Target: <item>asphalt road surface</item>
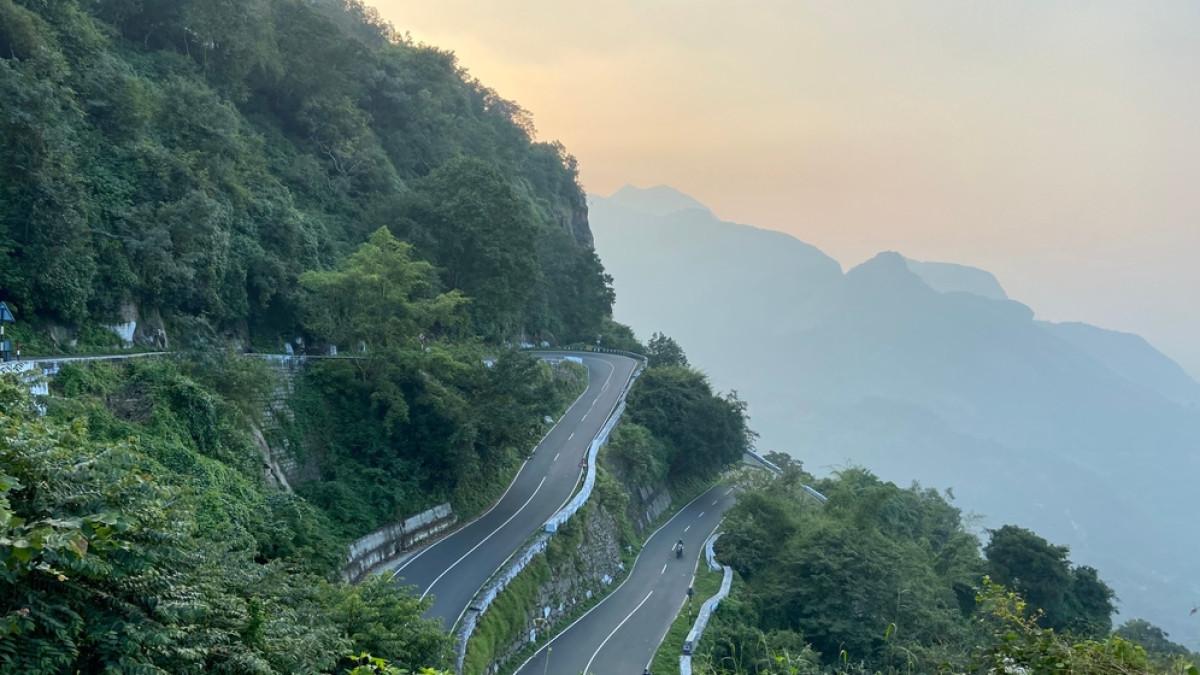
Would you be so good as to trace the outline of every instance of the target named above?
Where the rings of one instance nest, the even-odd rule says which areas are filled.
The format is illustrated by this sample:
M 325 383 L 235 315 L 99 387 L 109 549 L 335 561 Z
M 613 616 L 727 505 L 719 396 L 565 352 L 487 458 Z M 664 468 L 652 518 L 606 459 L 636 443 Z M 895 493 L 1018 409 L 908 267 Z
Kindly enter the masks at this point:
M 590 443 L 603 426 L 638 363 L 632 358 L 610 354 L 568 354 L 581 357 L 589 372 L 588 387 L 540 443 L 497 504 L 476 520 L 420 551 L 397 568 L 392 578 L 398 583 L 414 587 L 414 592 L 421 597 L 432 596 L 433 602 L 425 617 L 440 619 L 447 629 L 452 629 L 479 588 L 534 532 L 570 498 L 580 478 Z
M 725 512 L 735 501 L 733 488 L 716 485 L 680 511 L 649 539 L 629 575 L 620 587 L 541 649 L 517 671 L 517 675 L 580 675 L 640 675 L 649 664 L 667 631 L 683 605 L 706 539 L 717 528 Z M 671 548 L 680 538 L 684 542 L 685 554 L 682 559 L 675 558 Z M 691 601 L 697 610 L 705 598 L 696 597 Z

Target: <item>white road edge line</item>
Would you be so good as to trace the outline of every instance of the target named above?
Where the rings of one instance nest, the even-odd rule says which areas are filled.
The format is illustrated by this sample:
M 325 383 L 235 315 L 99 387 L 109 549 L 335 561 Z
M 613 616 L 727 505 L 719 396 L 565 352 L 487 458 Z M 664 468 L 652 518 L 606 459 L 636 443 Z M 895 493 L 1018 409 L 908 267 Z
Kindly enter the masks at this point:
M 421 595 L 419 599 L 423 600 L 440 580 L 455 567 L 503 528 L 525 509 L 540 490 L 547 478 L 544 475 L 537 487 L 521 507 L 511 515 L 504 522 L 476 544 L 453 563 L 444 570 L 435 578 Z
M 630 571 L 618 586 L 611 591 L 608 595 L 578 618 L 573 621 L 550 640 L 531 655 L 517 668 L 513 672 L 518 673 L 543 651 L 577 624 L 610 599 L 615 596 L 626 583 L 632 578 L 641 557 L 648 547 L 650 540 L 695 502 L 709 492 L 707 491 L 699 495 L 679 509 L 673 516 L 661 525 L 646 538 L 641 549 L 630 567 Z
M 682 611 L 689 599 L 685 596 L 676 610 L 674 619 L 667 625 L 659 639 L 649 661 L 646 663 L 645 668 L 649 669 L 669 632 L 674 622 Z M 703 551 L 703 546 L 700 546 L 701 550 L 697 552 L 697 556 L 695 560 L 691 577 L 689 584 L 689 588 L 694 587 L 695 578 Z M 718 523 L 718 527 L 724 519 L 723 517 Z
M 649 599 L 654 594 L 652 589 L 633 610 L 616 626 L 600 644 L 587 663 L 584 669 L 584 673 L 591 673 L 591 667 L 596 657 L 599 653 L 613 636 Z
M 688 601 L 686 594 L 675 613 L 675 615 L 671 622 L 667 624 L 650 658 L 645 667 L 650 668 L 657 654 L 670 631 L 672 626 Z M 694 587 L 695 578 L 701 558 L 704 554 L 704 547 L 701 546 L 697 554 L 688 588 Z M 724 515 L 714 527 L 703 541 L 707 541 L 720 527 L 724 520 Z
M 585 474 L 585 469 L 581 467 L 576 480 L 575 486 L 560 505 L 553 513 L 558 513 L 572 498 L 580 483 L 583 479 Z M 510 552 L 508 556 L 488 575 L 489 580 L 498 570 L 503 568 L 521 548 L 520 546 Z M 470 607 L 468 603 L 460 612 L 453 623 L 450 627 L 449 633 L 454 634 L 458 624 L 461 620 L 465 613 Z M 606 383 L 610 381 L 615 371 L 615 366 L 605 359 L 597 359 L 601 363 L 608 366 L 610 371 L 606 379 Z M 609 414 L 616 410 L 617 402 L 614 402 Z M 486 584 L 486 579 L 476 590 L 475 593 Z M 576 403 L 587 391 L 585 388 L 585 392 L 576 399 Z M 590 368 L 589 370 L 589 388 L 590 386 Z M 631 377 L 636 368 L 630 372 Z M 572 408 L 575 406 L 572 403 Z M 592 402 L 594 406 L 595 401 Z
M 526 458 L 508 486 L 502 494 L 489 509 L 470 521 L 464 524 L 457 529 L 425 547 L 403 563 L 393 572 L 389 579 L 393 580 L 399 575 L 401 571 L 414 562 L 427 552 L 442 543 L 449 540 L 472 525 L 484 518 L 500 505 L 516 483 L 529 462 L 531 458 Z M 534 449 L 534 453 L 563 421 L 587 393 L 589 387 L 585 385 L 584 390 L 563 413 L 555 424 L 539 441 Z M 590 369 L 588 375 L 590 385 Z M 612 374 L 610 365 L 610 379 Z

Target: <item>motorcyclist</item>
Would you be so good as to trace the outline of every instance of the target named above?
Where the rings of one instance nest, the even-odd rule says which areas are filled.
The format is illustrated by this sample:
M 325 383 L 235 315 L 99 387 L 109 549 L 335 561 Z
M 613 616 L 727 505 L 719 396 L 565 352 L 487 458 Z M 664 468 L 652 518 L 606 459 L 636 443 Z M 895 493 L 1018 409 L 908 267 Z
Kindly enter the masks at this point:
M 680 538 L 675 545 L 674 548 L 677 557 L 681 557 L 683 550 L 683 542 Z

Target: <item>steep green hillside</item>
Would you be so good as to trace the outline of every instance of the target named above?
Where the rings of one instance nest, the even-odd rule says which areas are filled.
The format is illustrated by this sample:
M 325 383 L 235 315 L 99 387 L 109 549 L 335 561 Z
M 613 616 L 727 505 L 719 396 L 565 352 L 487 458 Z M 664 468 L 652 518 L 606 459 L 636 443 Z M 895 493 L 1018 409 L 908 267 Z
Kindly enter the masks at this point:
M 382 578 L 356 587 L 330 581 L 345 551 L 328 515 L 294 495 L 266 489 L 246 425 L 247 403 L 264 380 L 249 359 L 224 364 L 150 361 L 126 369 L 108 366 L 66 369 L 59 377 L 47 417 L 39 417 L 22 385 L 0 377 L 0 615 L 0 672 L 41 673 L 86 672 L 188 673 L 193 672 L 262 673 L 343 672 L 353 666 L 351 656 L 365 651 L 409 668 L 445 664 L 450 643 L 437 625 L 419 618 L 424 605 Z
M 305 270 L 326 268 L 380 227 L 388 227 L 438 267 L 438 283 L 474 298 L 469 311 L 474 332 L 493 339 L 525 334 L 560 339 L 594 338 L 613 298 L 594 252 L 573 158 L 558 144 L 534 143 L 528 114 L 465 74 L 450 53 L 414 44 L 353 0 L 183 0 L 168 2 L 132 0 L 0 0 L 0 295 L 16 307 L 23 323 L 76 328 L 140 317 L 142 334 L 164 325 L 171 337 L 232 337 L 272 346 L 299 333 L 297 278 Z M 27 331 L 30 346 L 49 346 Z
M 447 664 L 448 637 L 420 617 L 424 606 L 386 581 L 352 587 L 333 581 L 350 538 L 447 499 L 464 515 L 488 502 L 582 381 L 570 368 L 552 369 L 501 344 L 523 338 L 568 342 L 630 334 L 609 319 L 613 292 L 594 251 L 573 160 L 560 145 L 534 142 L 528 114 L 468 76 L 447 52 L 413 44 L 356 2 L 336 0 L 0 0 L 0 297 L 16 310 L 25 354 L 111 346 L 117 338 L 102 326 L 137 321 L 136 341 L 187 352 L 178 359 L 67 368 L 55 378 L 45 418 L 12 379 L 0 379 L 0 672 L 380 672 L 357 655 L 369 653 L 407 670 Z M 267 487 L 253 434 L 271 380 L 253 359 L 218 357 L 226 345 L 276 351 L 299 336 L 308 347 L 335 345 L 359 358 L 313 365 L 298 379 L 287 441 L 317 471 L 290 494 Z

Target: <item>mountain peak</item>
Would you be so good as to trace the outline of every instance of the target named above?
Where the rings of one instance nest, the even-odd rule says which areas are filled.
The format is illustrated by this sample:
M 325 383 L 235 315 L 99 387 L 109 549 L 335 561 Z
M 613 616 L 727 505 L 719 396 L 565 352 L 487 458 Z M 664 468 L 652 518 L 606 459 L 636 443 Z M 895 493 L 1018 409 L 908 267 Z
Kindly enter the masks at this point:
M 893 251 L 883 251 L 868 260 L 861 263 L 850 270 L 847 275 L 870 276 L 882 275 L 918 278 L 915 273 L 910 270 L 907 264 L 907 259 L 897 252 Z
M 610 196 L 601 198 L 623 207 L 651 215 L 660 216 L 687 210 L 701 210 L 708 212 L 709 208 L 695 198 L 667 185 L 659 185 L 643 188 L 631 185 L 625 185 Z
M 936 262 L 926 262 L 905 258 L 908 268 L 934 290 L 942 293 L 955 292 L 964 292 L 994 300 L 1005 300 L 1009 297 L 994 275 L 988 271 L 974 267 L 952 263 Z

